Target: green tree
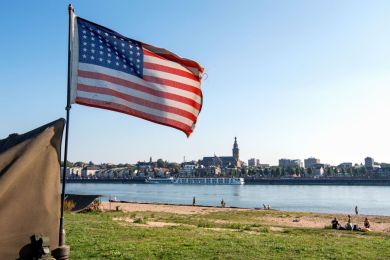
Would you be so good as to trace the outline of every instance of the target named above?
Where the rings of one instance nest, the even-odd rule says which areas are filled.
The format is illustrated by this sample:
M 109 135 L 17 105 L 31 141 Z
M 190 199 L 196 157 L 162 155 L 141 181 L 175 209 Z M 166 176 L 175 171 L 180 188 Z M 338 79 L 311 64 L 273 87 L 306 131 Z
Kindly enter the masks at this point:
M 165 163 L 162 159 L 158 159 L 157 162 L 157 167 L 160 168 L 164 168 L 165 167 Z
M 313 169 L 312 168 L 308 168 L 307 170 L 307 174 L 310 176 L 312 176 L 313 172 Z

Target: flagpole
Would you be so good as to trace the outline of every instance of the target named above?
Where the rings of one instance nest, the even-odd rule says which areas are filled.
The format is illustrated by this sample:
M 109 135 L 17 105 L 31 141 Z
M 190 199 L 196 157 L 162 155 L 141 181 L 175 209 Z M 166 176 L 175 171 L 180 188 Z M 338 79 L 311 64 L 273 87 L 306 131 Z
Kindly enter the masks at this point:
M 65 240 L 64 217 L 64 206 L 65 198 L 66 176 L 66 167 L 67 161 L 68 145 L 69 123 L 69 118 L 71 106 L 70 103 L 70 84 L 71 78 L 70 80 L 71 74 L 70 75 L 71 67 L 71 40 L 72 20 L 72 16 L 73 8 L 71 4 L 69 4 L 68 9 L 69 14 L 68 33 L 68 61 L 67 84 L 67 95 L 66 116 L 66 128 L 65 137 L 64 158 L 63 163 L 62 182 L 61 205 L 60 227 L 59 232 L 59 245 L 60 247 L 65 245 Z

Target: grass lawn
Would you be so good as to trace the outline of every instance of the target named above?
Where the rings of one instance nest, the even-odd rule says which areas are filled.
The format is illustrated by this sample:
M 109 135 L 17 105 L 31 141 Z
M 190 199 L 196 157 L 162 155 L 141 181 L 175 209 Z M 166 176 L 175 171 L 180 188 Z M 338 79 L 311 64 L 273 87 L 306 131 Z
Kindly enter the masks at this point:
M 71 248 L 71 259 L 282 259 L 304 258 L 315 259 L 390 259 L 390 233 L 366 233 L 320 229 L 296 228 L 263 224 L 261 220 L 265 213 L 260 211 L 250 211 L 246 212 L 213 212 L 202 214 L 183 215 L 159 212 L 138 212 L 134 213 L 112 212 L 101 213 L 97 212 L 75 214 L 66 212 L 65 219 L 67 243 Z M 305 213 L 267 212 L 276 216 L 286 214 L 311 214 Z

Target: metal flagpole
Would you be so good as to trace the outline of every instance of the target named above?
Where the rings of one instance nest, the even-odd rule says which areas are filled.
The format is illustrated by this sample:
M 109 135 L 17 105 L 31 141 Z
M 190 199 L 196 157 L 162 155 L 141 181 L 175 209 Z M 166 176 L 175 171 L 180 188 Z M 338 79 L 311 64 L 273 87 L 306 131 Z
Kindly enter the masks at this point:
M 65 245 L 65 239 L 64 218 L 64 206 L 65 198 L 66 176 L 66 168 L 68 148 L 69 121 L 69 116 L 71 107 L 70 102 L 70 79 L 71 73 L 70 75 L 71 65 L 71 40 L 72 20 L 72 16 L 73 8 L 71 4 L 69 4 L 68 9 L 69 13 L 68 46 L 68 61 L 67 84 L 67 95 L 66 116 L 66 123 L 65 142 L 63 166 L 62 179 L 62 183 L 61 206 L 60 228 L 59 233 L 59 245 L 60 247 Z

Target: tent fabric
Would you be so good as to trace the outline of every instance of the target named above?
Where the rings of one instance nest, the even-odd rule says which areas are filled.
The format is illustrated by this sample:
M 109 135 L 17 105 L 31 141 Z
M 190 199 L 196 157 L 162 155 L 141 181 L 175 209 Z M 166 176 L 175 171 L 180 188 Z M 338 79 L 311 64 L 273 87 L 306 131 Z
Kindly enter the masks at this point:
M 58 245 L 60 209 L 60 160 L 62 136 L 65 120 L 61 118 L 22 135 L 12 134 L 7 138 L 0 141 L 0 259 L 17 259 L 21 252 L 27 248 L 30 243 L 30 237 L 35 234 L 41 234 L 50 238 L 50 250 L 55 249 Z

